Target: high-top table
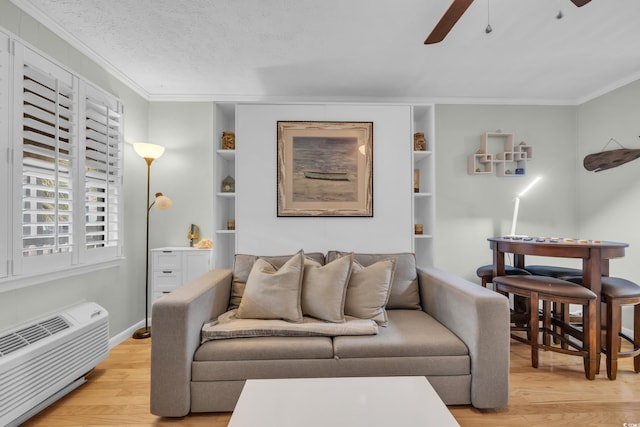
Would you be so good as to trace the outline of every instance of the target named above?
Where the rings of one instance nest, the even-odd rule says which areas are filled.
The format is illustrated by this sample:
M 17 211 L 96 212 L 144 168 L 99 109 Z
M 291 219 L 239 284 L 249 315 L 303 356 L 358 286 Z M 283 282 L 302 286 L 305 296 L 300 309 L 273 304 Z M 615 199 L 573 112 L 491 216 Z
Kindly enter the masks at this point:
M 600 301 L 601 283 L 601 276 L 609 276 L 609 259 L 624 257 L 628 243 L 593 240 L 583 240 L 559 238 L 513 237 L 496 237 L 487 239 L 493 252 L 493 276 L 505 276 L 505 270 L 504 253 L 514 253 L 514 267 L 525 268 L 525 255 L 567 258 L 582 258 L 582 285 L 593 291 Z M 600 330 L 600 304 L 596 304 L 596 330 Z M 600 334 L 597 334 L 597 349 L 600 349 Z

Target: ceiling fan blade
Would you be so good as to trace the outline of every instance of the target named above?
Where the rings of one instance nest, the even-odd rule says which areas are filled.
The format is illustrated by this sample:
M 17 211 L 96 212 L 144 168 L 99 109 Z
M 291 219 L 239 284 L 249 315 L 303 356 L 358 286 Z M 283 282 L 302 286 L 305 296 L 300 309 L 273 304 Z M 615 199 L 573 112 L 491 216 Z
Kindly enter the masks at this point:
M 432 44 L 437 43 L 443 40 L 474 0 L 454 0 L 425 41 L 424 44 Z
M 592 0 L 571 0 L 577 7 L 581 7 L 585 5 L 591 1 Z

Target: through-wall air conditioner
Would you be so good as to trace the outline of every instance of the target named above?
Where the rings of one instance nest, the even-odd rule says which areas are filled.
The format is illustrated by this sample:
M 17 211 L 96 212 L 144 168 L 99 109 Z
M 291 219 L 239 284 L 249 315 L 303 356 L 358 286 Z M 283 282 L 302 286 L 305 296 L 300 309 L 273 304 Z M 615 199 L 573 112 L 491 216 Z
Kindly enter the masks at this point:
M 109 355 L 109 335 L 108 312 L 96 303 L 87 302 L 77 305 L 55 314 L 30 322 L 0 333 L 0 426 L 15 426 L 21 423 L 58 399 L 86 382 L 85 376 Z

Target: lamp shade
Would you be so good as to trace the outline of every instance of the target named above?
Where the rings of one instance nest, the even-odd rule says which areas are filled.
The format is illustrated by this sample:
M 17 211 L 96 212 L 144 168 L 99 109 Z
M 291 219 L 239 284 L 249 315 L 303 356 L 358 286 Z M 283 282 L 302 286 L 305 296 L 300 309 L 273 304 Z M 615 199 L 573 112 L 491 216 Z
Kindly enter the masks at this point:
M 161 193 L 157 193 L 156 192 L 154 205 L 157 210 L 164 210 L 170 208 L 172 205 L 172 201 Z
M 148 158 L 152 159 L 156 159 L 160 157 L 164 153 L 165 147 L 155 144 L 140 142 L 133 144 L 135 150 L 137 154 L 146 159 Z

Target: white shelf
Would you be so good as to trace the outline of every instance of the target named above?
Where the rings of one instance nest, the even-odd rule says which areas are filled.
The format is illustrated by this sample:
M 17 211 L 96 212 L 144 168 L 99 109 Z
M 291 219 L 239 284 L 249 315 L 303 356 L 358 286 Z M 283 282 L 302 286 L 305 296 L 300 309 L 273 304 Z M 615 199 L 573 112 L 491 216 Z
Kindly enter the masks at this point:
M 217 198 L 218 197 L 227 198 L 235 198 L 236 194 L 235 192 L 220 192 L 216 193 Z
M 228 161 L 236 160 L 235 159 L 235 150 L 219 149 L 216 152 L 219 156 Z
M 468 156 L 468 173 L 472 175 L 486 175 L 495 173 L 497 177 L 520 177 L 526 175 L 526 165 L 528 161 L 533 159 L 533 151 L 532 147 L 523 142 L 514 146 L 514 134 L 510 133 L 494 132 L 485 132 L 480 139 L 480 147 L 477 152 Z M 489 146 L 492 141 L 502 145 L 502 151 L 492 154 Z
M 218 234 L 224 234 L 233 235 L 237 232 L 234 230 L 216 230 L 215 233 Z
M 414 162 L 422 160 L 427 157 L 433 154 L 433 151 L 429 151 L 414 151 L 413 154 L 414 158 Z

